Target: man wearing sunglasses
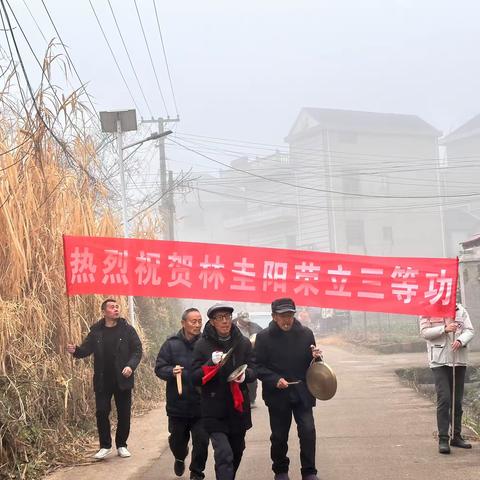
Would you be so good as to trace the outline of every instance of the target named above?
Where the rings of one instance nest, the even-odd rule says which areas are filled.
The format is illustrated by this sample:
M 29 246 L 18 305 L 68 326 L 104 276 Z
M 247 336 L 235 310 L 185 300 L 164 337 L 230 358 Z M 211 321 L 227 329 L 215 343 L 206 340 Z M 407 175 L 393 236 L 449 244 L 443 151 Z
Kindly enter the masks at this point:
M 209 320 L 206 324 L 202 336 L 195 345 L 193 359 L 193 383 L 201 387 L 201 403 L 203 424 L 209 435 L 214 452 L 216 480 L 233 480 L 240 463 L 245 447 L 245 433 L 252 426 L 248 390 L 245 383 L 255 381 L 256 375 L 252 367 L 252 348 L 251 343 L 232 322 L 233 306 L 223 303 L 217 303 L 208 309 L 207 314 Z

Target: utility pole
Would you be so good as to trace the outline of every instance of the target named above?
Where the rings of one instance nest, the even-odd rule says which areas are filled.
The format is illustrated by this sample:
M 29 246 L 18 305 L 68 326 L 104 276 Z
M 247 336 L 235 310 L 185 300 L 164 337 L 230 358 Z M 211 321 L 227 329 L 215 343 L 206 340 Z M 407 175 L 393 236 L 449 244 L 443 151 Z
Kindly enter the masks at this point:
M 119 171 L 120 173 L 122 210 L 123 230 L 124 238 L 130 238 L 130 232 L 127 211 L 127 206 L 126 185 L 124 171 L 124 150 L 148 141 L 159 139 L 173 132 L 170 131 L 164 131 L 163 127 L 161 132 L 152 134 L 148 137 L 128 145 L 123 145 L 123 133 L 129 131 L 133 131 L 137 130 L 136 110 L 129 110 L 127 111 L 106 111 L 100 112 L 101 126 L 103 132 L 116 133 Z M 134 301 L 133 296 L 129 295 L 128 300 L 129 319 L 133 327 L 135 324 L 135 318 Z
M 169 240 L 174 240 L 174 229 L 173 220 L 174 212 L 173 195 L 167 195 L 168 187 L 166 159 L 164 137 L 158 139 L 160 169 L 161 207 L 163 215 L 167 217 L 167 231 L 165 237 Z M 162 118 L 147 120 L 142 119 L 142 123 L 156 123 L 158 126 L 158 130 L 159 134 L 164 133 L 166 124 L 180 121 L 178 116 L 175 118 L 168 118 L 166 119 Z M 172 180 L 170 187 L 173 185 L 173 175 Z

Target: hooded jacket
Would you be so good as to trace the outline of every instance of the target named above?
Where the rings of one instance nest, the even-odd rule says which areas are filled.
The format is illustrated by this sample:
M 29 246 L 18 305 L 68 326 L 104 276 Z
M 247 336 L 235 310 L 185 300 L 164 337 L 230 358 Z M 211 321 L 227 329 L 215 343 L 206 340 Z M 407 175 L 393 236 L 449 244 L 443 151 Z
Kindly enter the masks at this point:
M 460 326 L 455 334 L 445 332 L 445 328 L 447 324 L 447 319 L 441 318 L 420 317 L 419 321 L 420 327 L 420 334 L 427 342 L 427 349 L 430 369 L 443 366 L 453 366 L 454 360 L 456 366 L 466 366 L 468 359 L 468 344 L 474 336 L 474 330 L 468 312 L 461 304 L 457 304 L 456 316 L 454 321 Z M 453 338 L 461 343 L 462 347 L 454 353 L 452 349 Z
M 159 378 L 166 381 L 166 410 L 168 416 L 189 418 L 200 417 L 200 392 L 193 386 L 192 379 L 192 364 L 194 347 L 201 335 L 196 336 L 189 342 L 185 336 L 182 328 L 177 334 L 169 337 L 161 347 L 156 360 L 155 373 Z M 173 369 L 177 364 L 183 367 L 181 378 L 182 380 L 182 395 L 178 394 L 176 377 L 173 373 Z
M 252 425 L 248 389 L 246 383 L 253 382 L 256 378 L 256 374 L 253 368 L 251 342 L 243 336 L 238 328 L 232 324 L 230 339 L 226 342 L 220 341 L 214 326 L 208 321 L 205 326 L 202 336 L 195 344 L 193 358 L 193 384 L 201 387 L 201 410 L 205 429 L 209 432 L 238 433 L 248 430 Z M 234 370 L 244 364 L 248 364 L 245 373 L 245 381 L 239 384 L 243 397 L 243 412 L 235 411 L 232 393 L 227 378 Z M 233 346 L 234 350 L 226 362 L 212 379 L 202 386 L 202 379 L 204 375 L 203 366 L 214 366 L 211 358 L 213 351 L 227 352 Z
M 122 375 L 122 370 L 128 366 L 134 372 L 141 360 L 142 354 L 142 344 L 134 327 L 127 323 L 126 319 L 118 318 L 119 334 L 115 355 L 115 369 L 117 384 L 120 390 L 126 390 L 134 388 L 134 373 L 128 379 Z M 90 327 L 90 331 L 80 346 L 77 346 L 73 355 L 76 358 L 83 358 L 93 354 L 94 356 L 94 370 L 93 383 L 95 392 L 100 392 L 104 390 L 105 381 L 104 376 L 105 367 L 104 356 L 103 333 L 105 326 L 105 319 L 101 319 Z
M 314 406 L 316 401 L 309 391 L 306 385 L 306 373 L 312 361 L 311 345 L 315 345 L 315 339 L 313 333 L 309 328 L 302 326 L 298 320 L 294 319 L 292 327 L 289 331 L 284 331 L 272 320 L 268 327 L 257 334 L 254 348 L 255 366 L 257 370 L 258 377 L 262 382 L 262 396 L 267 406 L 286 404 L 292 402 L 292 394 L 296 394 L 298 398 L 306 408 Z M 279 389 L 275 386 L 281 378 L 290 381 L 300 381 L 300 384 L 292 385 L 285 389 Z

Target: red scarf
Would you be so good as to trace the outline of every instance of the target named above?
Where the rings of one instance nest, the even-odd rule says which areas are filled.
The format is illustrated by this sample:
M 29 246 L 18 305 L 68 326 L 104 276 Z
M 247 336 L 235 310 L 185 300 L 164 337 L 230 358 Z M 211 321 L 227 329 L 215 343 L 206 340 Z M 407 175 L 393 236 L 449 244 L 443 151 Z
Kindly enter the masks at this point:
M 241 413 L 243 413 L 243 404 L 244 398 L 239 385 L 238 382 L 232 381 L 228 383 L 230 383 L 230 390 L 232 394 L 234 404 L 234 408 Z M 211 366 L 206 365 L 202 366 L 202 370 L 204 374 L 202 378 L 202 385 L 204 385 L 213 378 L 214 378 L 220 368 L 220 364 Z

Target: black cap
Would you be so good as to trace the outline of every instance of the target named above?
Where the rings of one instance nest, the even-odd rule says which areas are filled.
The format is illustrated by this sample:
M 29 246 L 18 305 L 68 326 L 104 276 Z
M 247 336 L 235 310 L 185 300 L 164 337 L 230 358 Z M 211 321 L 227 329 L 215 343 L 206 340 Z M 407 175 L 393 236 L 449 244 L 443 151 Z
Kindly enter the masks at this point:
M 230 304 L 224 303 L 216 303 L 207 310 L 207 316 L 209 319 L 213 318 L 214 314 L 220 310 L 227 311 L 230 313 L 233 313 L 234 309 Z
M 296 307 L 294 301 L 290 298 L 281 298 L 274 300 L 271 305 L 272 313 L 296 312 Z

